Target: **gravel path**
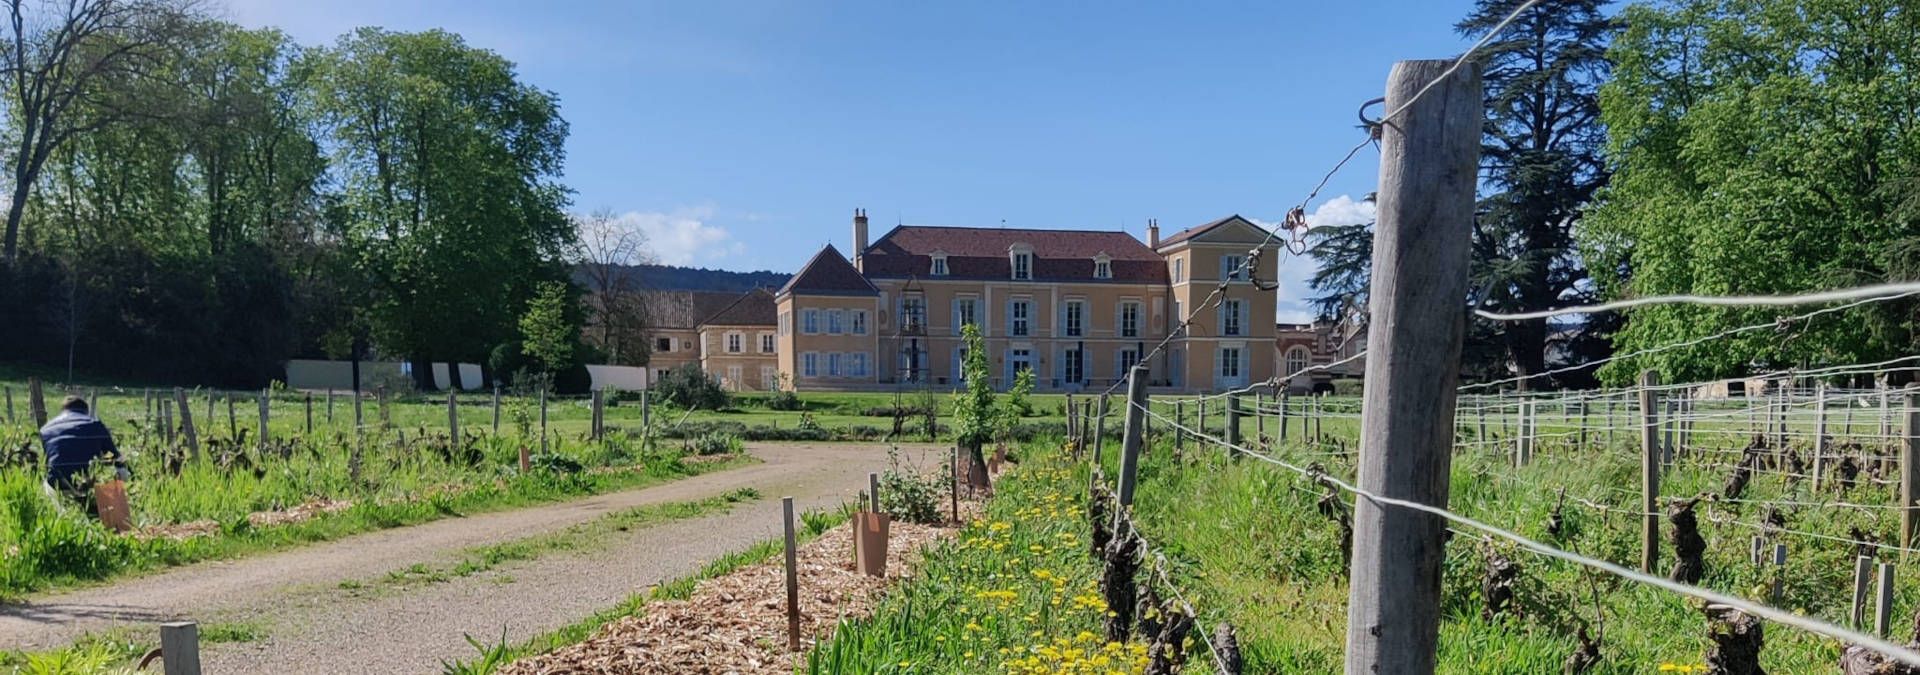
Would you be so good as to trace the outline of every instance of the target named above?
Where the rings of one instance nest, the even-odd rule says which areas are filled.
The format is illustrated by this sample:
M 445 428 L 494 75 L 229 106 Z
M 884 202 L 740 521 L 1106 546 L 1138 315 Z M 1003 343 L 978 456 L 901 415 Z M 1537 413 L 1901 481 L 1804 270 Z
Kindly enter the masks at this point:
M 264 627 L 266 638 L 248 643 L 205 646 L 202 657 L 208 672 L 437 673 L 442 660 L 473 656 L 466 634 L 484 642 L 519 641 L 578 620 L 648 586 L 696 571 L 708 560 L 779 535 L 779 497 L 792 495 L 800 509 L 834 506 L 851 499 L 865 484 L 865 473 L 885 468 L 885 446 L 757 444 L 748 447 L 763 463 L 640 489 L 555 505 L 453 519 L 361 535 L 289 551 L 225 562 L 198 564 L 102 587 L 38 597 L 26 604 L 0 606 L 0 648 L 44 648 L 118 626 L 143 631 L 170 617 L 192 617 L 204 624 L 234 620 Z M 454 561 L 463 550 L 556 530 L 633 506 L 707 498 L 744 487 L 758 488 L 764 498 L 721 514 L 618 533 L 587 552 L 551 552 L 531 561 L 505 564 L 488 572 L 431 584 L 374 584 L 363 590 L 340 589 L 340 581 L 369 581 L 414 564 Z M 939 466 L 946 451 L 929 446 L 907 447 L 901 455 Z

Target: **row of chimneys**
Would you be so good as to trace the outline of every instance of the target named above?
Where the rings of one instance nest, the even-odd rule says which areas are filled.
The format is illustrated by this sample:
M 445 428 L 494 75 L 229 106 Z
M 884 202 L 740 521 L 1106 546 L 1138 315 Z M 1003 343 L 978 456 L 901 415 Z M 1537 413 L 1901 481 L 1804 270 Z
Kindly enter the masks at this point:
M 864 209 L 856 208 L 853 219 L 853 241 L 852 262 L 856 269 L 864 273 L 864 254 L 869 242 L 868 217 Z M 1159 227 L 1156 219 L 1149 219 L 1147 227 L 1148 239 L 1147 244 L 1150 249 L 1157 249 L 1159 245 Z

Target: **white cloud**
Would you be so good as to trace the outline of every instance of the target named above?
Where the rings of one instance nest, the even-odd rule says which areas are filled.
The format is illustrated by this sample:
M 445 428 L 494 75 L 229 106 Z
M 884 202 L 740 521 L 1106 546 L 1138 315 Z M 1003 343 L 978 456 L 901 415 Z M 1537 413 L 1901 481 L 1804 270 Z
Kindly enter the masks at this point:
M 705 266 L 725 258 L 745 253 L 745 244 L 737 239 L 725 228 L 708 222 L 715 216 L 711 206 L 681 208 L 666 212 L 629 211 L 617 214 L 614 219 L 624 226 L 635 228 L 646 236 L 646 246 L 658 261 L 665 264 Z
M 1316 264 L 1311 257 L 1283 251 L 1278 267 L 1278 287 L 1276 291 L 1277 321 L 1284 323 L 1309 323 L 1316 317 L 1309 299 L 1314 295 L 1308 283 L 1316 269 Z M 1357 200 L 1348 195 L 1340 195 L 1324 202 L 1305 217 L 1309 227 L 1348 225 L 1372 222 L 1375 216 L 1375 204 L 1369 201 Z M 1253 219 L 1257 224 L 1270 229 L 1278 228 L 1279 222 Z M 1279 236 L 1285 238 L 1290 234 L 1282 231 Z

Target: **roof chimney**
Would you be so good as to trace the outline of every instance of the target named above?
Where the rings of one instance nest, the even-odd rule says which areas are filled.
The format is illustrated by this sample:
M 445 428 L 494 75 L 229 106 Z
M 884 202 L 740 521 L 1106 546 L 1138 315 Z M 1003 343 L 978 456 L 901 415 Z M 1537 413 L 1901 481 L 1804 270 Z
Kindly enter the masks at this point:
M 1159 229 L 1157 223 L 1157 219 L 1149 219 L 1147 227 L 1148 239 L 1148 244 L 1149 248 L 1157 249 L 1159 245 Z
M 868 219 L 863 209 L 857 208 L 854 215 L 853 224 L 853 241 L 852 262 L 856 269 L 864 272 L 864 253 L 868 245 Z

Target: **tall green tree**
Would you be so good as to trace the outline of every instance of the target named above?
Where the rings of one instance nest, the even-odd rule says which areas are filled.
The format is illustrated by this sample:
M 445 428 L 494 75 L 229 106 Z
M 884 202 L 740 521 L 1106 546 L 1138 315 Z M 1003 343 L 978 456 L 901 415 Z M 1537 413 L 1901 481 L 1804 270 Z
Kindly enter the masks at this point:
M 422 387 L 431 387 L 425 365 L 438 360 L 484 360 L 494 346 L 513 339 L 517 319 L 539 282 L 565 278 L 562 258 L 574 235 L 565 211 L 569 192 L 558 183 L 567 129 L 553 94 L 519 82 L 513 64 L 490 51 L 468 46 L 459 36 L 441 31 L 399 33 L 363 27 L 314 55 L 307 101 L 329 127 L 336 179 L 342 187 L 338 226 L 359 274 L 367 280 L 366 318 L 380 347 L 409 357 Z
M 1585 300 L 1592 290 L 1586 266 L 1574 247 L 1574 237 L 1588 202 L 1609 177 L 1600 155 L 1604 136 L 1598 121 L 1597 91 L 1610 72 L 1605 52 L 1613 30 L 1602 0 L 1545 0 L 1525 10 L 1481 51 L 1487 115 L 1481 155 L 1482 191 L 1473 242 L 1473 302 L 1480 308 L 1510 312 L 1536 311 Z M 1503 349 L 1505 370 L 1518 377 L 1543 373 L 1556 331 L 1544 319 L 1489 326 L 1487 335 Z M 1480 0 L 1472 13 L 1455 27 L 1463 35 L 1484 35 L 1522 4 L 1525 0 Z M 1523 385 L 1539 386 L 1543 381 L 1523 380 Z M 1599 328 L 1604 323 L 1590 323 L 1579 328 Z
M 1600 273 L 1595 279 L 1610 298 L 1675 293 L 1762 294 L 1798 292 L 1920 277 L 1920 98 L 1920 10 L 1896 0 L 1677 0 L 1630 7 L 1613 54 L 1617 72 L 1600 97 L 1614 176 L 1591 217 L 1581 245 Z M 1900 299 L 1616 362 L 1601 371 L 1607 381 L 1625 384 L 1642 368 L 1657 369 L 1670 379 L 1712 378 L 1749 370 L 1872 360 L 1915 350 L 1915 302 Z M 1622 352 L 1665 346 L 1806 311 L 1670 305 L 1631 310 L 1615 344 Z

